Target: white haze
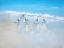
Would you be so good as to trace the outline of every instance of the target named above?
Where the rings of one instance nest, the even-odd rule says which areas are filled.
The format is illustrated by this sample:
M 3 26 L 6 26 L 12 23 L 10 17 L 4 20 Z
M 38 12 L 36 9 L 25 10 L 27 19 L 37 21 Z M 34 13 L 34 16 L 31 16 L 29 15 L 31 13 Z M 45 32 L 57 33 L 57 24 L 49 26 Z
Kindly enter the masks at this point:
M 13 23 L 18 20 L 17 19 L 15 16 L 11 16 L 11 18 L 9 15 L 1 14 L 0 17 L 0 48 L 64 48 L 64 29 L 63 25 L 64 27 L 64 22 L 58 21 L 52 22 L 54 21 L 50 22 L 48 20 L 48 22 L 41 24 L 36 25 L 34 24 L 26 25 L 25 27 L 25 24 L 21 22 L 20 22 L 19 26 L 17 23 Z M 4 17 L 5 15 L 7 17 Z M 2 15 L 3 17 L 1 17 Z M 58 23 L 59 22 L 61 23 Z

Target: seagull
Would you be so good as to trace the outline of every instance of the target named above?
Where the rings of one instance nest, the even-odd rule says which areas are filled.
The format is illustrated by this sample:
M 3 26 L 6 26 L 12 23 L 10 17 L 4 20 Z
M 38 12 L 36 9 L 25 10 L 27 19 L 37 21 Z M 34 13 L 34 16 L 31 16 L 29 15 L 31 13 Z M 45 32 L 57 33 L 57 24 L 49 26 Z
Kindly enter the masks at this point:
M 45 23 L 46 22 L 44 18 L 42 23 Z
M 18 25 L 19 25 L 20 20 L 21 19 L 17 17 Z
M 25 18 L 26 25 L 27 23 L 28 25 L 27 21 L 28 23 L 28 19 Z

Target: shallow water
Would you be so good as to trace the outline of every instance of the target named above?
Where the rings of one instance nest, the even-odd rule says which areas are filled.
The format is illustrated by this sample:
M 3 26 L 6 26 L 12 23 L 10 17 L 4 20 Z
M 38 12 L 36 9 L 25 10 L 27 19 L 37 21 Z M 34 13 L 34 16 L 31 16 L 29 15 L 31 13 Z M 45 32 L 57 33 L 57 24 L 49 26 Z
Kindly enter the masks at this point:
M 64 48 L 64 28 L 58 28 L 60 27 L 56 28 L 54 27 L 55 25 L 53 27 L 52 25 L 48 26 L 47 24 L 40 24 L 36 25 L 38 24 L 33 24 L 27 25 L 20 23 L 22 24 L 17 25 L 17 24 L 12 22 L 4 21 L 5 22 L 0 22 L 0 48 Z M 50 27 L 52 26 L 52 28 Z

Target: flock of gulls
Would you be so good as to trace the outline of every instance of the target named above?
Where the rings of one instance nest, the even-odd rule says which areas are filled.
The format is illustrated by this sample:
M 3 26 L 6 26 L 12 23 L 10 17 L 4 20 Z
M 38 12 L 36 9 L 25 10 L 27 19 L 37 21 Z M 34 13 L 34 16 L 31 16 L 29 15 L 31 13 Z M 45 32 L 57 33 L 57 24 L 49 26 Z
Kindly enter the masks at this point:
M 20 16 L 17 16 L 17 21 L 13 23 L 16 23 L 18 27 L 19 26 L 21 26 L 19 27 L 24 26 L 22 28 L 24 28 L 25 25 L 26 31 L 30 29 L 28 28 L 32 28 L 30 26 L 34 27 L 36 30 L 38 27 L 38 25 L 41 25 L 47 22 L 45 20 L 44 18 L 40 16 L 32 15 L 21 14 Z M 20 28 L 20 29 L 21 29 L 21 28 Z
M 18 23 L 19 26 L 20 22 L 25 23 L 25 25 L 34 24 L 41 24 L 46 22 L 44 18 L 40 16 L 27 15 L 23 14 L 21 16 L 17 16 L 17 22 L 13 22 L 16 23 Z

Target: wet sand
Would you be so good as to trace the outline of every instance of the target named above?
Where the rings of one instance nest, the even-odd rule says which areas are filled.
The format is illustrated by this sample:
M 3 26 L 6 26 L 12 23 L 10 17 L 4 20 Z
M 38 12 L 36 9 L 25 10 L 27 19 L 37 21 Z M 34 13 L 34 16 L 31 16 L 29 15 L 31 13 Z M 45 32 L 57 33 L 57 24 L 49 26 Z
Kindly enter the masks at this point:
M 64 41 L 61 41 L 61 40 L 60 41 L 55 40 L 56 38 L 59 38 L 55 34 L 54 32 L 51 32 L 51 31 L 47 30 L 45 26 L 43 26 L 43 28 L 41 26 L 42 30 L 46 30 L 40 33 L 37 33 L 37 32 L 34 34 L 34 33 L 20 33 L 18 32 L 18 27 L 16 26 L 17 25 L 11 22 L 5 21 L 4 22 L 0 22 L 0 48 L 64 48 Z M 41 34 L 39 36 L 35 37 L 36 35 Z M 21 29 L 22 29 L 22 28 Z M 45 28 L 45 29 L 44 28 Z M 22 31 L 21 32 L 22 32 Z M 47 31 L 48 31 L 48 32 Z

